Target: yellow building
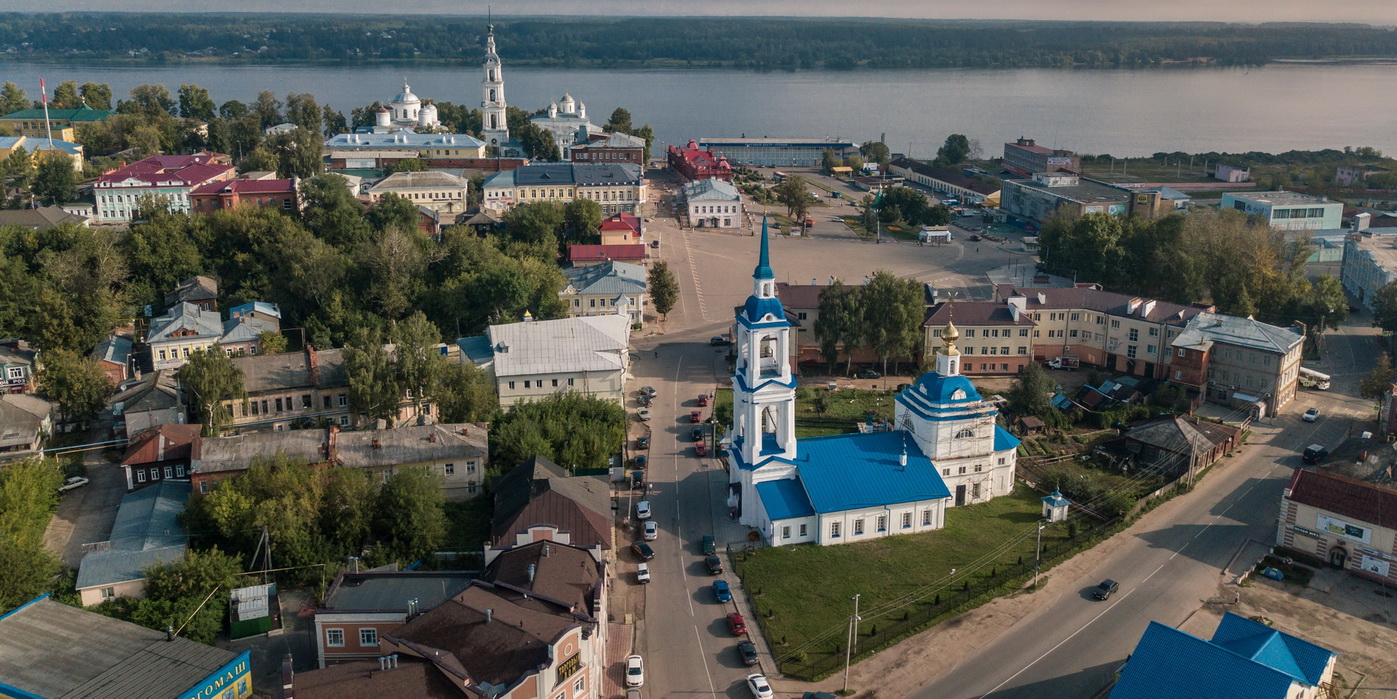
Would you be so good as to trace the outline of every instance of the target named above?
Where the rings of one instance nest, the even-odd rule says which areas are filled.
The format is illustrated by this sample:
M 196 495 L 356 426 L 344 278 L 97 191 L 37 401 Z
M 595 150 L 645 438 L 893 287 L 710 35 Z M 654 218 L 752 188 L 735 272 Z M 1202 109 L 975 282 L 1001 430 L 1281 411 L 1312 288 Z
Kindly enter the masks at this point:
M 0 136 L 0 161 L 7 159 L 17 150 L 21 148 L 31 156 L 31 162 L 36 166 L 40 158 L 62 157 L 70 160 L 75 171 L 81 172 L 83 165 L 83 145 L 55 138 L 51 142 L 45 137 L 19 135 L 21 136 Z
M 0 127 L 6 127 L 15 135 L 24 135 L 38 137 L 47 137 L 51 127 L 53 138 L 74 141 L 77 126 L 81 124 L 105 121 L 116 113 L 114 110 L 95 110 L 84 106 L 74 109 L 49 109 L 46 120 L 44 108 L 20 110 L 0 117 Z

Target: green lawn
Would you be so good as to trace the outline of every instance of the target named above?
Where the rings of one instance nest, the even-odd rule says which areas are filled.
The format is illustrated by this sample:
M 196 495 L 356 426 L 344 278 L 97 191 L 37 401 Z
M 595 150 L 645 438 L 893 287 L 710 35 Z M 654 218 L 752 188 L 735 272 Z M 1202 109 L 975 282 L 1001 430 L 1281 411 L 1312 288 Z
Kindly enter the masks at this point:
M 803 387 L 797 390 L 796 416 L 797 422 L 803 417 L 817 417 L 847 419 L 853 421 L 862 421 L 870 411 L 891 420 L 894 410 L 894 394 L 890 392 L 859 389 L 843 389 L 829 392 L 826 388 Z M 826 411 L 822 414 L 816 410 L 816 402 L 823 395 L 828 400 Z
M 881 230 L 897 240 L 912 242 L 916 242 L 919 238 L 920 228 L 905 224 L 899 225 L 888 225 L 882 226 Z
M 852 609 L 849 601 L 854 594 L 861 594 L 862 634 L 902 618 L 902 609 L 891 615 L 879 615 L 876 609 L 945 580 L 953 568 L 964 571 L 981 557 L 1017 536 L 1028 534 L 1023 540 L 996 557 L 990 565 L 1012 565 L 1021 560 L 1034 560 L 1034 523 L 1041 517 L 1040 495 L 1020 484 L 1014 493 L 983 504 L 949 509 L 944 530 L 922 534 L 898 536 L 867 542 L 834 546 L 801 545 L 759 549 L 749 554 L 743 565 L 744 586 L 755 599 L 769 642 L 779 656 L 784 643 L 794 647 L 830 630 L 843 628 Z M 1054 525 L 1043 532 L 1044 545 L 1066 538 L 1066 526 Z M 979 573 L 960 573 L 955 580 L 990 574 L 988 566 Z

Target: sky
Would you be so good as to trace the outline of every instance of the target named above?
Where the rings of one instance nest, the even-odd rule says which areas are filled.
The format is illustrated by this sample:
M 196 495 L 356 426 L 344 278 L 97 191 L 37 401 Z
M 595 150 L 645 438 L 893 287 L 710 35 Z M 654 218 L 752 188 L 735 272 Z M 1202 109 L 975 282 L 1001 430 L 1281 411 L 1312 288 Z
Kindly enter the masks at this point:
M 1017 19 L 1046 20 L 1282 22 L 1352 22 L 1397 26 L 1397 1 L 1391 0 L 1100 0 L 886 0 L 860 4 L 853 13 L 847 0 L 706 0 L 700 3 L 680 0 L 496 0 L 493 10 L 500 15 L 725 16 L 855 16 L 943 19 Z M 480 15 L 487 7 L 483 0 L 419 0 L 386 4 L 379 0 L 243 0 L 232 7 L 224 0 L 105 0 L 99 11 L 178 12 L 282 12 Z M 35 12 L 95 10 L 90 0 L 5 0 L 6 9 Z

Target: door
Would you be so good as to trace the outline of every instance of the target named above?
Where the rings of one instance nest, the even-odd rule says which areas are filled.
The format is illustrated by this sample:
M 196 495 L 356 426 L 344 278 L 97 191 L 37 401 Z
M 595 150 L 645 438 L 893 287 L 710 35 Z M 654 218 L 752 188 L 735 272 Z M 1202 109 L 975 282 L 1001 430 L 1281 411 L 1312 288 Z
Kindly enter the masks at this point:
M 955 506 L 959 507 L 964 505 L 966 500 L 966 494 L 967 486 L 963 484 L 956 486 L 955 497 Z
M 1348 552 L 1342 547 L 1335 547 L 1330 550 L 1329 555 L 1330 564 L 1337 568 L 1343 569 L 1345 565 L 1348 556 Z

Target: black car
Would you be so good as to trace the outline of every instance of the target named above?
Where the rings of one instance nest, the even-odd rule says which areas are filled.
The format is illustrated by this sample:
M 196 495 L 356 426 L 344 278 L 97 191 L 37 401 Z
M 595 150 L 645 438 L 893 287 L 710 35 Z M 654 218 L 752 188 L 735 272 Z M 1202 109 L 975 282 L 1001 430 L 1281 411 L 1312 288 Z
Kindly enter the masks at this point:
M 648 435 L 637 437 L 636 444 L 636 449 L 648 449 L 650 445 L 650 438 Z
M 713 575 L 717 575 L 722 574 L 723 570 L 721 559 L 715 555 L 710 555 L 705 558 L 705 564 L 709 573 Z
M 753 666 L 759 663 L 758 653 L 755 644 L 751 641 L 742 641 L 737 646 L 738 653 L 744 665 L 749 666 Z
M 648 561 L 654 558 L 654 552 L 650 545 L 643 541 L 638 541 L 633 543 L 632 548 L 633 552 L 643 561 Z
M 881 378 L 881 374 L 875 370 L 870 368 L 868 369 L 864 369 L 858 372 L 857 378 L 864 379 L 876 379 Z
M 709 342 L 711 346 L 728 346 L 732 344 L 731 340 L 724 336 L 715 336 L 710 338 Z
M 982 236 L 977 234 L 970 236 L 969 240 L 973 242 L 978 242 L 982 240 Z
M 1329 451 L 1323 445 L 1315 444 L 1307 446 L 1302 455 L 1302 460 L 1305 464 L 1316 465 L 1329 455 Z
M 1119 583 L 1111 579 L 1107 579 L 1098 584 L 1093 590 L 1093 596 L 1099 600 L 1107 600 L 1111 595 L 1119 590 Z
M 701 441 L 703 438 L 703 427 L 695 427 L 691 429 L 691 435 L 692 441 L 697 442 Z

